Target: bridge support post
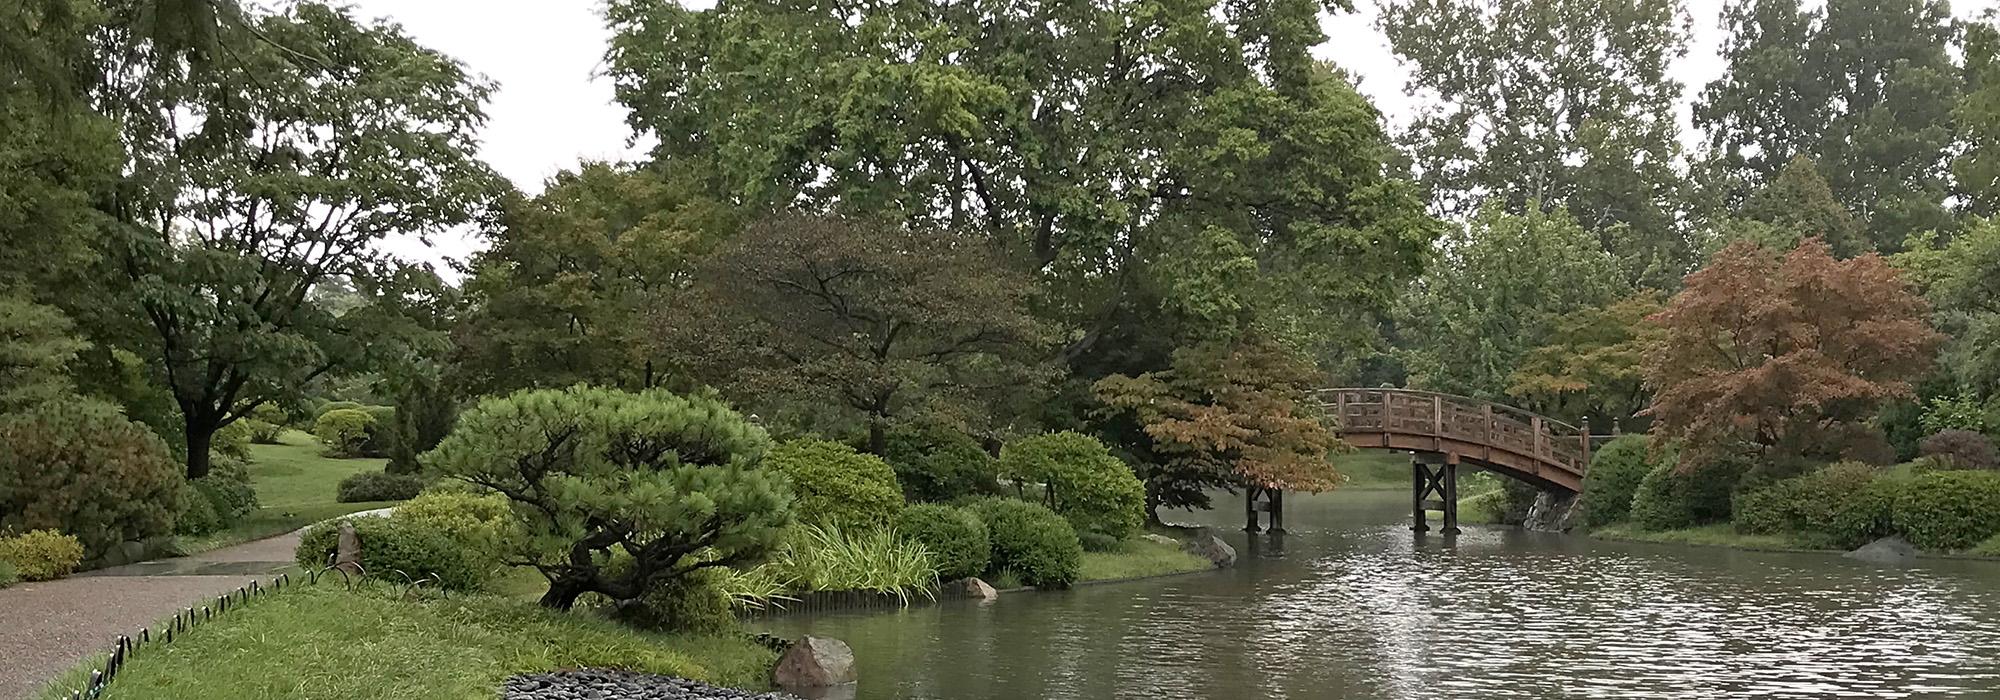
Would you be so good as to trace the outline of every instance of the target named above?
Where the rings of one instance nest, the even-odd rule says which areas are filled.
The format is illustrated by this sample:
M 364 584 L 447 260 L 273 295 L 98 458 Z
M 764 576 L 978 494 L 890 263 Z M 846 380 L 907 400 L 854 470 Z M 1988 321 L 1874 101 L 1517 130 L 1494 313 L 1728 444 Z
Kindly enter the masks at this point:
M 1260 488 L 1254 485 L 1245 487 L 1245 510 L 1246 524 L 1243 532 L 1252 533 L 1257 533 L 1261 531 L 1257 513 L 1257 499 Z
M 1461 532 L 1458 522 L 1456 477 L 1459 460 L 1456 454 L 1418 452 L 1413 454 L 1412 507 L 1412 531 L 1421 533 L 1429 531 L 1426 510 L 1440 510 L 1443 514 L 1443 533 L 1455 535 Z
M 1283 522 L 1283 491 L 1275 488 L 1250 486 L 1246 488 L 1245 511 L 1246 523 L 1244 531 L 1250 533 L 1265 531 L 1275 534 L 1285 533 Z M 1267 513 L 1268 528 L 1260 527 L 1258 514 L 1260 510 Z M 1262 506 L 1258 505 L 1260 496 L 1263 500 Z

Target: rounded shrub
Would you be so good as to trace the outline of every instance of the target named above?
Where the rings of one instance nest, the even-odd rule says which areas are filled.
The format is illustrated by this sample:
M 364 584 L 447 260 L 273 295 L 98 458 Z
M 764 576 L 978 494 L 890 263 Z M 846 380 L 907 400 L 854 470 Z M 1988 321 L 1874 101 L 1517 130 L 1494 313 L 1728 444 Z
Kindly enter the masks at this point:
M 390 406 L 368 406 L 361 409 L 370 416 L 369 425 L 359 451 L 362 456 L 373 457 L 386 457 L 394 451 L 394 445 L 397 435 L 397 408 Z
M 975 576 L 985 571 L 991 557 L 989 537 L 983 521 L 976 515 L 964 509 L 940 504 L 917 504 L 904 509 L 898 516 L 895 529 L 899 537 L 920 544 L 931 554 L 941 580 L 954 580 Z
M 414 498 L 422 492 L 426 484 L 424 479 L 416 475 L 390 474 L 383 472 L 362 472 L 350 476 L 340 481 L 337 487 L 336 501 L 342 503 L 407 500 Z
M 365 408 L 365 405 L 358 402 L 348 401 L 330 401 L 321 404 L 314 409 L 313 416 L 315 422 L 329 412 L 340 410 L 359 410 Z
M 181 509 L 176 521 L 175 528 L 176 534 L 188 536 L 200 536 L 210 534 L 223 529 L 224 525 L 211 500 L 197 489 L 189 489 L 183 492 Z
M 1732 515 L 1732 494 L 1739 480 L 1748 469 L 1748 464 L 1740 458 L 1720 457 L 1703 459 L 1684 464 L 1662 463 L 1650 470 L 1634 492 L 1631 508 L 1631 520 L 1642 527 L 1653 530 L 1677 529 L 1729 520 Z
M 508 541 L 515 526 L 510 501 L 501 494 L 484 494 L 447 490 L 429 490 L 396 507 L 392 517 L 437 528 L 457 540 L 484 551 L 498 552 L 502 543 Z
M 1045 588 L 1065 588 L 1080 575 L 1083 552 L 1078 536 L 1068 521 L 1043 506 L 1014 499 L 989 498 L 976 501 L 971 507 L 986 525 L 991 546 L 990 572 L 1011 571 L 1028 585 Z
M 907 499 L 911 501 L 944 502 L 967 496 L 999 493 L 999 488 L 994 469 L 994 460 L 974 438 L 959 431 L 936 426 L 898 428 L 888 434 L 885 444 L 884 457 L 893 469 Z
M 231 459 L 219 459 L 214 461 L 208 474 L 201 478 L 189 481 L 194 491 L 198 492 L 210 502 L 218 516 L 226 524 L 232 524 L 258 507 L 258 499 L 250 478 L 247 461 Z
M 18 569 L 10 562 L 0 558 L 0 588 L 5 588 L 14 584 L 20 581 Z
M 211 454 L 219 457 L 240 460 L 250 459 L 249 447 L 252 442 L 252 428 L 242 420 L 236 420 L 214 432 L 211 439 Z
M 11 564 L 21 579 L 27 581 L 44 581 L 57 579 L 72 573 L 83 560 L 85 549 L 76 537 L 51 530 L 44 529 L 30 531 L 11 537 L 0 537 L 0 560 Z
M 1755 534 L 1793 534 L 1803 542 L 1815 546 L 1848 549 L 1860 546 L 1889 533 L 1893 485 L 1880 484 L 1880 469 L 1860 462 L 1842 462 L 1799 476 L 1740 493 L 1736 496 L 1732 521 L 1738 531 Z
M 99 401 L 69 400 L 42 403 L 26 410 L 0 413 L 0 533 L 48 529 L 73 534 L 92 557 L 122 542 L 172 534 L 187 486 L 182 467 L 173 460 L 165 443 L 151 429 L 127 419 L 117 408 Z
M 1629 434 L 1611 440 L 1594 453 L 1584 481 L 1585 518 L 1588 525 L 1598 527 L 1626 520 L 1630 515 L 1633 498 L 1640 484 L 1659 464 L 1673 462 L 1672 455 L 1662 455 L 1658 460 L 1653 457 L 1651 440 L 1644 434 Z
M 887 528 L 905 504 L 893 470 L 881 458 L 859 453 L 844 444 L 823 440 L 802 439 L 786 442 L 772 449 L 764 459 L 764 467 L 785 476 L 791 483 L 798 519 L 805 524 L 832 527 L 851 533 Z
M 1143 525 L 1145 509 L 1145 488 L 1132 471 L 1095 438 L 1073 432 L 1061 432 L 1018 439 L 1004 445 L 998 462 L 1000 472 L 1014 478 L 1043 483 L 1046 488 L 1045 496 L 1051 508 L 1069 520 L 1077 531 L 1100 533 L 1116 539 L 1124 539 Z
M 1921 455 L 1934 460 L 1952 469 L 1994 469 L 2000 466 L 2000 451 L 1991 439 L 1980 433 L 1967 430 L 1944 430 L 1925 438 L 1920 442 L 1919 449 Z
M 251 442 L 255 444 L 270 445 L 280 444 L 280 439 L 285 428 L 282 424 L 272 423 L 256 419 L 245 419 L 239 422 L 248 430 Z
M 340 457 L 362 457 L 376 418 L 361 409 L 347 409 L 343 408 L 325 412 L 314 422 L 313 433 L 326 447 L 329 455 Z
M 455 540 L 445 531 L 432 525 L 389 517 L 362 516 L 345 519 L 354 525 L 359 543 L 363 572 L 368 577 L 401 582 L 403 573 L 416 580 L 435 575 L 448 590 L 470 590 L 478 587 L 491 571 L 467 543 Z M 294 557 L 301 567 L 316 569 L 327 566 L 338 547 L 338 520 L 313 525 L 303 534 Z
M 1952 551 L 1970 548 L 2000 532 L 2000 471 L 1940 471 L 1917 475 L 1905 481 L 1895 495 L 1891 518 L 1895 529 L 1919 548 L 1935 551 Z
M 696 570 L 655 584 L 648 588 L 636 605 L 626 606 L 617 612 L 619 619 L 639 627 L 665 632 L 716 635 L 728 633 L 738 629 L 737 620 L 732 612 L 730 596 L 720 584 L 723 572 L 711 568 Z

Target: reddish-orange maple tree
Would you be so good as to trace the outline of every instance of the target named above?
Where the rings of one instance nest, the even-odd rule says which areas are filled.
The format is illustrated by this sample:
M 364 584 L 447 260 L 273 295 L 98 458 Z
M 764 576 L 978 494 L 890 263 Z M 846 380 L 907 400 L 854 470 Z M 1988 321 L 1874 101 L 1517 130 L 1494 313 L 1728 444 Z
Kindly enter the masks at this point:
M 1844 261 L 1834 258 L 1824 242 L 1814 238 L 1781 257 L 1753 243 L 1736 242 L 1715 255 L 1709 266 L 1687 277 L 1685 288 L 1651 319 L 1664 331 L 1646 356 L 1646 383 L 1656 392 L 1651 408 L 1657 434 L 1686 440 L 1696 454 L 1748 443 L 1773 456 L 1837 457 L 1844 448 L 1839 437 L 1855 435 L 1884 399 L 1911 396 L 1912 382 L 1926 372 L 1941 336 L 1928 325 L 1928 307 L 1883 259 L 1872 253 Z

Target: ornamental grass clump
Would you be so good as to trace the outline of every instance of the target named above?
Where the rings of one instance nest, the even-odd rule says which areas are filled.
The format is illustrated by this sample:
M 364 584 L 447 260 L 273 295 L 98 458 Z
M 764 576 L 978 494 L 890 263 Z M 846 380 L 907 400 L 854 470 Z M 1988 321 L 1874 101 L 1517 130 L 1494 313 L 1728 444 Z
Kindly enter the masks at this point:
M 891 530 L 844 532 L 836 527 L 804 525 L 793 529 L 766 566 L 798 591 L 861 591 L 898 596 L 906 605 L 912 595 L 932 596 L 938 580 L 938 570 L 931 554 L 921 543 L 899 537 Z

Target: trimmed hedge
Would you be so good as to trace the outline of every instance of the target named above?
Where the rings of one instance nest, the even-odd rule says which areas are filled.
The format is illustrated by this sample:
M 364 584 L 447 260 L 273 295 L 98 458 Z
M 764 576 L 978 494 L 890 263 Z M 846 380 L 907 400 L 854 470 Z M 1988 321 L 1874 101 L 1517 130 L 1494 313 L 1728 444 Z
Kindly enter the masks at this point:
M 390 517 L 364 516 L 344 519 L 354 525 L 361 549 L 361 561 L 366 576 L 401 582 L 399 571 L 417 580 L 436 574 L 446 589 L 471 590 L 481 585 L 491 570 L 476 551 L 476 543 L 457 541 L 441 528 L 428 524 Z M 338 521 L 328 521 L 307 529 L 295 551 L 295 560 L 304 568 L 315 570 L 327 566 L 338 545 Z
M 1895 495 L 1891 518 L 1895 529 L 1920 549 L 1935 551 L 1956 551 L 1970 548 L 2000 533 L 2000 471 L 1939 471 L 1920 474 L 1902 481 Z
M 20 579 L 27 581 L 45 581 L 57 579 L 72 573 L 83 560 L 84 548 L 76 537 L 51 530 L 44 529 L 31 531 L 16 536 L 0 538 L 0 561 L 6 561 L 12 565 Z
M 985 571 L 991 558 L 991 546 L 985 524 L 977 515 L 964 509 L 938 504 L 918 504 L 906 508 L 898 517 L 896 530 L 899 537 L 922 545 L 930 552 L 943 580 L 955 580 L 978 575 Z
M 905 427 L 891 432 L 887 437 L 883 458 L 892 466 L 906 499 L 915 502 L 944 502 L 967 496 L 997 494 L 999 490 L 993 459 L 974 438 L 961 432 L 942 427 Z
M 1008 443 L 1002 448 L 998 463 L 1000 472 L 1014 478 L 1043 483 L 1047 488 L 1046 497 L 1053 510 L 1067 518 L 1077 531 L 1099 533 L 1120 541 L 1139 529 L 1144 522 L 1146 490 L 1131 469 L 1094 438 L 1076 432 L 1061 432 L 1022 438 Z
M 1738 531 L 1753 534 L 1793 534 L 1809 546 L 1845 549 L 1856 548 L 1891 532 L 1891 512 L 1897 485 L 1894 481 L 1882 478 L 1878 468 L 1857 462 L 1843 462 L 1797 477 L 1781 481 L 1737 495 L 1732 521 Z
M 337 486 L 336 501 L 342 503 L 407 500 L 417 497 L 423 490 L 427 482 L 417 475 L 391 474 L 383 472 L 360 472 L 341 480 Z
M 325 412 L 314 422 L 313 433 L 326 447 L 330 455 L 340 457 L 363 457 L 365 447 L 375 426 L 375 418 L 364 410 L 342 408 Z
M 1662 463 L 1650 470 L 1634 492 L 1630 520 L 1646 529 L 1657 530 L 1676 529 L 1727 521 L 1733 515 L 1732 500 L 1737 483 L 1748 470 L 1748 466 L 1741 458 L 1721 457 L 1700 460 L 1689 464 Z
M 711 568 L 692 571 L 655 584 L 643 594 L 638 603 L 617 611 L 619 620 L 642 628 L 666 632 L 711 635 L 722 635 L 739 630 L 738 622 L 732 610 L 730 597 L 721 584 L 725 572 Z
M 981 499 L 970 506 L 986 525 L 992 550 L 989 572 L 1012 571 L 1026 584 L 1040 588 L 1060 588 L 1068 586 L 1080 575 L 1083 552 L 1078 536 L 1068 521 L 1043 506 L 1023 501 L 1003 498 Z
M 1648 474 L 1663 463 L 1670 464 L 1675 461 L 1672 454 L 1663 454 L 1657 461 L 1652 454 L 1651 440 L 1644 434 L 1628 434 L 1607 443 L 1594 453 L 1584 481 L 1585 516 L 1587 526 L 1598 527 L 1623 521 L 1630 517 L 1634 495 Z
M 786 442 L 771 450 L 762 465 L 783 475 L 790 481 L 796 499 L 794 509 L 801 523 L 834 528 L 855 534 L 887 528 L 904 505 L 904 497 L 891 467 L 879 457 L 860 453 L 843 444 L 824 440 L 803 439 Z
M 480 494 L 461 491 L 433 490 L 424 492 L 397 506 L 393 513 L 395 519 L 413 522 L 437 528 L 457 540 L 497 557 L 503 543 L 510 540 L 516 529 L 510 500 L 499 494 Z
M 148 427 L 127 419 L 116 407 L 93 400 L 48 401 L 29 409 L 0 414 L 0 533 L 50 529 L 76 536 L 88 556 L 96 556 L 125 541 L 140 540 L 173 533 L 187 486 L 183 467 L 174 461 L 165 442 Z

